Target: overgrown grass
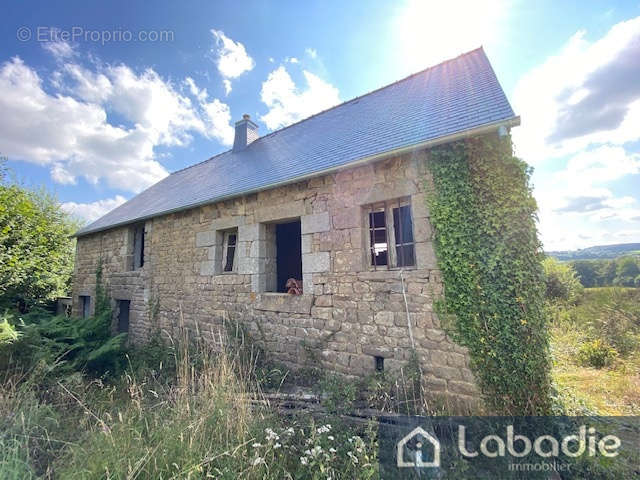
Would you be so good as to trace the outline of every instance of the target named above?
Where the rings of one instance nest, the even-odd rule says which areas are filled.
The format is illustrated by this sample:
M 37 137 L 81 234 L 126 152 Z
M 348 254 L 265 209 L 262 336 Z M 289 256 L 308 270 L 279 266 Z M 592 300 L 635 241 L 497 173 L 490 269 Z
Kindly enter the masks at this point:
M 551 306 L 550 311 L 552 317 L 551 348 L 553 363 L 553 378 L 569 413 L 597 413 L 605 415 L 636 415 L 640 413 L 640 289 L 628 288 L 604 287 L 587 289 L 576 305 Z M 596 361 L 590 365 L 584 358 L 585 347 L 596 348 L 592 345 L 602 345 L 598 348 L 615 351 L 615 356 L 602 365 Z
M 259 400 L 261 388 L 256 379 L 256 361 L 244 348 L 215 349 L 210 343 L 192 340 L 200 337 L 181 326 L 169 343 L 157 338 L 155 345 L 131 354 L 138 359 L 120 376 L 94 380 L 82 373 L 52 376 L 63 371 L 41 362 L 28 371 L 6 369 L 0 379 L 0 478 L 105 478 L 169 479 L 174 478 L 372 478 L 377 472 L 375 432 L 343 424 L 335 417 L 319 419 L 282 416 Z

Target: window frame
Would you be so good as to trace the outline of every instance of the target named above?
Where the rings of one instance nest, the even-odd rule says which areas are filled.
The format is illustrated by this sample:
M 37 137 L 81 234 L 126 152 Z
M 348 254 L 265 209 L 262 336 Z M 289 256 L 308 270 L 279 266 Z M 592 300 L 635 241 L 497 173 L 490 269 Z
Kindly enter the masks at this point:
M 415 224 L 413 216 L 413 211 L 410 198 L 409 197 L 377 202 L 364 206 L 365 222 L 366 263 L 369 270 L 377 271 L 382 270 L 414 269 L 417 268 L 417 260 L 415 248 Z M 376 227 L 372 228 L 370 221 L 370 213 L 383 210 L 385 214 L 385 224 L 387 247 L 387 265 L 376 265 L 372 259 L 372 255 L 374 248 L 371 243 L 371 235 L 374 230 L 382 227 Z M 410 218 L 413 241 L 396 244 L 395 225 L 394 226 L 393 209 L 408 206 L 410 210 Z M 413 265 L 398 266 L 398 261 L 397 248 L 400 246 L 408 246 L 413 245 Z
M 223 274 L 231 274 L 236 273 L 237 269 L 238 251 L 238 228 L 226 230 L 222 232 L 222 251 L 220 267 L 220 272 Z M 233 246 L 234 250 L 233 253 L 232 266 L 231 270 L 226 270 L 227 264 L 229 244 L 229 238 L 232 234 L 235 236 L 235 242 Z

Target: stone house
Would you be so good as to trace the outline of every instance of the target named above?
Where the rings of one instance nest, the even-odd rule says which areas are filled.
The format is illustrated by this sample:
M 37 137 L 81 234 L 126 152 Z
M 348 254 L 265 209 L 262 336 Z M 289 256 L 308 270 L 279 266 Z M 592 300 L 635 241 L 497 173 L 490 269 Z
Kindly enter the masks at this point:
M 444 291 L 434 251 L 425 192 L 430 182 L 425 163 L 430 147 L 473 135 L 502 133 L 519 123 L 482 49 L 477 49 L 260 138 L 257 125 L 246 115 L 236 123 L 233 149 L 174 173 L 78 232 L 73 289 L 73 313 L 88 316 L 94 309 L 97 263 L 102 261 L 104 278 L 115 309 L 114 329 L 129 332 L 130 342 L 142 342 L 157 328 L 170 332 L 180 319 L 201 335 L 214 335 L 226 319 L 242 322 L 273 358 L 294 367 L 320 363 L 325 369 L 356 376 L 404 365 L 415 347 L 424 373 L 424 383 L 431 392 L 459 400 L 474 400 L 477 390 L 465 350 L 448 339 L 433 311 L 433 301 Z M 286 293 L 289 278 L 300 280 L 303 288 L 300 295 Z

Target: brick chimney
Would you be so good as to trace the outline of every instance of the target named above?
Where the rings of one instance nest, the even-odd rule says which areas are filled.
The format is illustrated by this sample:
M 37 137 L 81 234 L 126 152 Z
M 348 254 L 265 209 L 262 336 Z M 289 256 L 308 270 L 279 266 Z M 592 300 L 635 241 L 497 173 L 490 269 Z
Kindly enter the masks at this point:
M 258 126 L 250 120 L 250 115 L 244 113 L 242 120 L 235 123 L 235 135 L 233 147 L 233 152 L 237 152 L 243 150 L 248 145 L 258 138 Z

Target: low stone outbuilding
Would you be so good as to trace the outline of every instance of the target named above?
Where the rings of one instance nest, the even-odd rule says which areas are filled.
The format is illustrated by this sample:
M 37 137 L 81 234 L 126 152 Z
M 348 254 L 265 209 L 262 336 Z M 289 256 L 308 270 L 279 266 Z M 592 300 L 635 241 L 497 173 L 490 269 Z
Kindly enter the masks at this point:
M 433 244 L 433 236 L 425 193 L 431 184 L 426 164 L 430 147 L 473 135 L 496 135 L 519 123 L 482 49 L 478 49 L 262 137 L 247 114 L 237 124 L 233 149 L 176 172 L 78 232 L 77 252 L 73 288 L 73 308 L 75 315 L 89 315 L 95 306 L 96 267 L 101 260 L 105 282 L 115 308 L 114 328 L 129 332 L 131 341 L 140 343 L 159 328 L 170 332 L 181 316 L 188 327 L 210 336 L 227 320 L 242 322 L 274 358 L 293 367 L 316 366 L 360 377 L 381 369 L 395 369 L 406 363 L 415 347 L 424 373 L 424 384 L 431 393 L 470 401 L 477 393 L 465 350 L 448 339 L 434 313 L 434 300 L 444 292 Z M 303 294 L 285 293 L 298 283 Z

